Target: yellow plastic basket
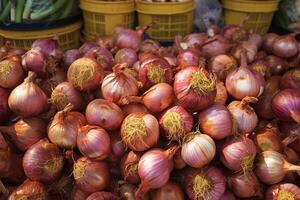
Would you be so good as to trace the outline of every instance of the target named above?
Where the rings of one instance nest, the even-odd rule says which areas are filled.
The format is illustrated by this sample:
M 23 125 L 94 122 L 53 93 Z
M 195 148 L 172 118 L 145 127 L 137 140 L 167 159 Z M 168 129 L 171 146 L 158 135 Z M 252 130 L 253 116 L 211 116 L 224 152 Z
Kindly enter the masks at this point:
M 93 35 L 85 32 L 85 31 L 81 32 L 83 33 L 83 37 L 84 41 L 95 41 L 96 35 Z
M 268 0 L 264 1 L 258 0 L 255 1 L 251 0 L 222 0 L 224 10 L 225 24 L 238 24 L 249 15 L 249 19 L 245 21 L 244 26 L 246 29 L 255 31 L 257 33 L 264 34 L 268 32 L 273 16 L 274 12 L 278 9 L 278 5 L 279 1 L 277 0 Z
M 134 0 L 120 1 L 110 1 L 88 0 L 80 0 L 80 7 L 83 11 L 84 29 L 85 32 L 92 35 L 107 35 L 112 33 L 114 26 L 118 24 L 122 24 L 128 27 L 133 28 L 134 24 L 135 4 Z
M 82 23 L 78 22 L 76 23 L 57 28 L 41 30 L 29 31 L 16 31 L 6 30 L 0 29 L 0 35 L 5 39 L 3 40 L 8 40 L 12 42 L 12 46 L 16 48 L 21 48 L 26 50 L 30 49 L 33 42 L 37 39 L 44 38 L 48 38 L 56 36 L 58 36 L 60 46 L 65 50 L 76 48 L 80 47 L 80 30 Z
M 188 0 L 184 2 L 166 2 L 162 3 L 158 2 L 147 2 L 143 0 L 137 0 L 136 8 L 138 13 L 138 18 L 139 26 L 145 26 L 151 22 L 155 22 L 155 25 L 147 31 L 147 32 L 151 38 L 161 41 L 173 41 L 175 36 L 180 35 L 184 35 L 188 34 L 192 32 L 193 22 L 194 0 Z

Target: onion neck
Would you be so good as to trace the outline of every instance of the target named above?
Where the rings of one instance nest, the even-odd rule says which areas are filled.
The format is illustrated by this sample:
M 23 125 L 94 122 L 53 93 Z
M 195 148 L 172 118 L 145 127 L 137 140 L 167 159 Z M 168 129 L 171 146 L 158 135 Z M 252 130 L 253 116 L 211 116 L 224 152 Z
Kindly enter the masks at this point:
M 37 76 L 34 72 L 30 71 L 29 70 L 28 75 L 24 80 L 25 83 L 33 82 L 36 78 Z
M 247 61 L 247 57 L 246 52 L 243 48 L 243 50 L 241 50 L 241 55 L 240 68 L 248 68 Z
M 247 97 L 244 97 L 240 103 L 241 107 L 245 109 L 247 109 L 250 103 L 255 103 L 259 100 L 257 98 L 253 97 L 245 96 Z
M 140 28 L 136 31 L 138 36 L 142 37 L 146 31 L 154 25 L 155 25 L 155 22 L 152 22 L 147 25 L 141 28 Z
M 300 166 L 296 165 L 294 165 L 286 161 L 284 161 L 283 166 L 284 171 L 288 172 L 293 171 L 300 171 Z
M 173 160 L 173 158 L 177 151 L 180 147 L 178 146 L 173 146 L 171 147 L 165 151 L 164 150 L 165 156 L 166 154 L 169 160 Z
M 118 105 L 122 106 L 127 105 L 133 103 L 138 103 L 143 104 L 143 97 L 135 96 L 126 96 L 128 97 L 124 97 L 119 100 Z

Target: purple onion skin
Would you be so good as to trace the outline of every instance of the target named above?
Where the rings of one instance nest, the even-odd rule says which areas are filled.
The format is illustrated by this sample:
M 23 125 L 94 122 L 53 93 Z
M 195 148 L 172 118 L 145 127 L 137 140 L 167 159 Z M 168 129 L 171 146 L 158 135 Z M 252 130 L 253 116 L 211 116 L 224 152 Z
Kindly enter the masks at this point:
M 63 58 L 63 60 L 64 66 L 67 70 L 71 64 L 76 60 L 77 60 L 77 59 L 82 57 L 82 53 L 77 49 L 72 49 L 67 51 L 66 51 Z

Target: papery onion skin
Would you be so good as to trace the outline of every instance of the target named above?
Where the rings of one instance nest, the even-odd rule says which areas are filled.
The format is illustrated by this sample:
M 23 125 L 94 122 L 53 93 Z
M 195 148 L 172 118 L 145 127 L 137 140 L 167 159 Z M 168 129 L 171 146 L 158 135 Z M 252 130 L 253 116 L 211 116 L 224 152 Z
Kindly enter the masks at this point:
M 100 47 L 94 42 L 84 42 L 79 49 L 79 50 L 83 55 L 92 49 L 95 48 Z
M 36 49 L 32 49 L 28 51 L 22 56 L 22 65 L 26 70 L 35 72 L 36 73 L 38 77 L 45 78 L 47 74 L 48 60 L 44 54 L 39 50 Z
M 110 138 L 107 132 L 102 128 L 95 126 L 87 125 L 80 128 L 79 129 L 77 139 L 77 144 L 78 148 L 83 155 L 91 159 L 100 160 L 102 160 L 109 156 L 110 150 L 111 149 L 110 142 Z
M 101 83 L 104 77 L 104 74 L 103 67 L 99 64 L 93 59 L 85 57 L 78 59 L 71 64 L 69 68 L 67 73 L 68 81 L 74 86 L 80 89 L 81 90 L 90 90 L 95 89 L 100 86 Z
M 235 129 L 232 117 L 228 109 L 225 106 L 216 104 L 200 112 L 198 118 L 199 127 L 201 132 L 208 135 L 214 139 L 223 139 L 233 134 Z
M 41 182 L 35 181 L 26 180 L 26 181 L 12 192 L 8 198 L 8 200 L 16 200 L 25 198 L 26 199 L 32 199 L 45 200 L 49 200 L 47 193 L 47 188 Z
M 158 122 L 154 116 L 150 114 L 144 113 L 132 113 L 125 118 L 122 123 L 121 130 L 121 136 L 124 142 L 127 146 L 133 150 L 138 151 L 144 151 L 155 145 L 158 141 L 159 137 L 159 126 Z
M 257 178 L 253 172 L 252 171 L 241 174 L 235 174 L 229 177 L 228 181 L 230 187 L 236 196 L 240 198 L 248 198 L 261 197 L 262 195 L 261 191 L 260 190 L 261 187 L 259 182 Z
M 298 47 L 298 42 L 295 38 L 295 35 L 299 33 L 293 33 L 295 34 L 290 34 L 277 37 L 273 42 L 272 47 L 272 53 L 280 57 L 285 58 L 289 58 L 297 54 L 299 46 Z
M 38 84 L 41 88 L 45 92 L 47 96 L 51 96 L 51 94 L 54 88 L 61 83 L 66 81 L 67 79 L 66 73 L 65 69 L 61 68 L 61 69 L 56 70 L 54 74 L 43 80 L 40 80 L 40 82 L 38 82 Z
M 224 81 L 229 73 L 236 68 L 237 68 L 237 62 L 234 57 L 224 54 L 220 54 L 222 55 L 218 55 L 210 59 L 209 63 L 208 64 L 208 68 L 211 72 L 216 74 L 217 77 L 220 81 Z
M 142 40 L 142 44 L 140 48 L 140 52 L 150 52 L 154 53 L 158 51 L 160 47 L 160 46 L 159 42 L 155 41 L 156 40 L 147 39 L 143 41 Z
M 71 149 L 76 147 L 77 142 L 78 128 L 87 124 L 87 122 L 84 115 L 78 112 L 70 112 L 70 108 L 66 107 L 64 110 L 57 113 L 56 114 L 53 119 L 49 124 L 48 129 L 48 137 L 52 143 L 56 144 L 57 145 L 62 148 Z
M 86 109 L 86 116 L 88 123 L 92 125 L 96 125 L 108 130 L 114 130 L 119 128 L 124 118 L 124 116 L 123 112 L 119 106 L 114 103 L 107 100 L 101 99 L 95 99 L 89 103 Z
M 227 107 L 230 112 L 232 116 L 233 120 L 236 124 L 237 131 L 244 134 L 247 133 L 252 133 L 255 129 L 258 123 L 258 118 L 254 110 L 249 104 L 249 103 L 253 103 L 257 102 L 257 99 L 252 97 L 246 97 L 241 101 L 232 101 Z
M 265 194 L 265 198 L 266 200 L 285 199 L 283 198 L 292 199 L 300 199 L 300 189 L 297 185 L 289 183 L 281 183 L 272 186 L 268 188 Z
M 207 58 L 211 58 L 218 55 L 222 54 L 226 54 L 230 50 L 232 46 L 228 40 L 227 40 L 223 37 L 219 35 L 217 35 L 213 37 L 208 39 L 205 43 L 201 48 L 203 55 Z
M 106 163 L 106 162 L 101 161 L 97 161 L 89 159 L 86 157 L 81 157 L 75 162 L 74 167 L 73 174 L 76 184 L 77 187 L 85 192 L 90 193 L 91 193 L 103 190 L 108 187 L 110 179 L 110 176 L 108 167 Z
M 178 100 L 179 100 L 179 104 L 189 111 L 193 112 L 194 111 L 198 111 L 203 109 L 213 104 L 216 96 L 216 81 L 214 76 L 205 70 L 194 67 L 188 67 L 181 70 L 175 75 L 174 86 L 173 84 L 175 94 Z M 197 84 L 201 82 L 205 82 L 202 84 Z
M 138 173 L 141 179 L 141 183 L 136 193 L 136 197 L 140 197 L 144 195 L 149 189 L 156 189 L 161 187 L 167 183 L 169 179 L 171 171 L 172 171 L 173 167 L 173 156 L 176 150 L 176 146 L 175 148 L 171 148 L 165 151 L 161 149 L 153 149 L 146 152 L 141 158 L 138 165 Z
M 158 57 L 152 57 L 154 58 L 149 58 L 142 62 L 140 66 L 138 77 L 142 84 L 145 89 L 149 89 L 152 86 L 156 84 L 165 82 L 166 83 L 171 84 L 173 80 L 173 73 L 169 64 L 165 59 Z
M 16 87 L 20 84 L 21 84 L 25 76 L 25 74 L 21 65 L 20 58 L 16 56 L 11 56 L 1 61 L 0 62 L 0 87 L 8 89 L 12 89 Z
M 181 106 L 174 106 L 166 111 L 162 116 L 159 121 L 160 126 L 161 126 L 164 131 L 163 134 L 170 140 L 181 141 L 183 140 L 185 135 L 191 131 L 193 127 L 193 116 L 189 113 Z
M 6 90 L 2 88 L 0 88 L 0 123 L 3 122 L 7 121 L 7 120 L 11 113 L 10 108 L 9 110 L 8 100 L 10 93 Z
M 192 33 L 187 35 L 180 41 L 180 42 L 187 46 L 187 48 L 189 48 L 197 50 L 205 43 L 208 38 L 207 34 L 205 33 Z
M 284 178 L 288 171 L 298 171 L 300 170 L 300 166 L 293 165 L 287 162 L 282 154 L 279 153 L 274 151 L 263 151 L 259 156 L 258 161 L 256 165 L 256 169 L 255 172 L 260 181 L 267 184 L 275 184 L 281 182 Z
M 246 137 L 240 136 L 241 137 L 234 138 L 226 142 L 223 146 L 221 150 L 221 162 L 229 169 L 236 172 L 239 171 L 248 171 L 252 169 L 254 160 L 257 152 L 256 146 L 255 146 L 254 142 Z
M 38 39 L 33 42 L 31 47 L 33 48 L 31 49 L 37 49 L 41 51 L 42 53 L 48 57 L 52 57 L 54 60 L 58 62 L 61 61 L 61 60 L 63 56 L 63 50 L 60 48 L 58 38 L 50 38 L 48 39 Z
M 232 55 L 238 60 L 242 59 L 241 58 L 241 54 L 243 50 L 244 51 L 246 55 L 247 59 L 247 63 L 249 63 L 253 62 L 256 57 L 257 53 L 257 47 L 255 43 L 248 41 L 241 41 L 243 42 L 239 42 L 236 47 L 232 49 Z
M 188 67 L 195 66 L 203 67 L 202 66 L 204 62 L 205 64 L 205 58 L 203 57 L 196 51 L 188 49 L 189 50 L 184 50 L 180 51 L 177 57 L 177 66 L 181 69 Z
M 89 195 L 90 194 L 81 190 L 75 185 L 73 188 L 71 195 L 70 194 L 70 199 L 73 200 L 86 200 L 86 199 Z
M 127 65 L 129 66 L 133 66 L 133 65 L 138 59 L 138 57 L 135 51 L 136 50 L 134 50 L 130 48 L 122 48 L 124 49 L 120 49 L 115 55 L 115 62 L 120 64 L 125 63 L 129 64 Z
M 149 113 L 148 109 L 142 104 L 140 103 L 130 103 L 128 104 L 121 107 L 121 108 L 124 114 L 124 116 L 128 116 L 130 114 L 138 112 Z
M 226 190 L 222 197 L 221 196 L 220 200 L 236 200 L 235 196 L 232 194 L 233 193 L 228 190 Z
M 287 72 L 281 77 L 280 82 L 280 89 L 299 89 L 300 87 L 300 69 L 294 69 L 296 70 L 291 70 Z
M 142 154 L 138 152 L 130 151 L 124 155 L 120 163 L 120 168 L 122 176 L 124 179 L 126 181 L 133 184 L 136 184 L 140 182 L 140 178 L 138 174 L 138 165 L 139 161 L 141 158 Z
M 104 99 L 106 99 L 112 101 L 116 103 L 121 99 L 124 97 L 129 96 L 133 96 L 138 94 L 138 89 L 139 91 L 138 85 L 136 80 L 129 72 L 126 68 L 127 64 L 124 65 L 120 64 L 122 65 L 117 65 L 113 67 L 113 73 L 111 73 L 105 77 L 102 83 L 101 88 Z
M 119 130 L 115 132 L 109 134 L 110 136 L 111 145 L 110 160 L 117 161 L 119 161 L 121 158 L 126 152 L 127 148 L 123 141 L 122 140 Z
M 158 113 L 164 110 L 170 106 L 175 102 L 175 97 L 174 92 L 172 86 L 166 83 L 158 83 L 150 88 L 150 89 L 143 94 L 143 103 L 150 112 L 154 113 Z
M 97 192 L 93 193 L 85 199 L 88 200 L 120 200 L 120 198 L 112 193 L 110 192 Z
M 76 49 L 71 49 L 67 51 L 64 54 L 63 59 L 63 63 L 65 68 L 68 69 L 69 67 L 73 62 L 83 56 L 82 55 L 82 54 L 80 50 Z
M 69 103 L 71 103 L 72 104 L 74 108 L 72 109 L 76 110 L 80 110 L 83 106 L 84 104 L 83 99 L 80 93 L 71 83 L 67 82 L 62 82 L 53 89 L 51 96 L 51 101 L 57 108 L 57 109 L 61 110 Z
M 54 180 L 59 176 L 64 164 L 63 158 L 62 154 L 57 146 L 51 143 L 47 139 L 43 139 L 31 146 L 26 152 L 23 158 L 23 165 L 26 176 L 32 180 L 46 182 L 50 182 Z
M 31 146 L 46 136 L 46 123 L 42 120 L 39 118 L 34 117 L 30 118 L 23 118 L 19 120 L 14 124 L 10 126 L 6 127 L 0 127 L 0 131 L 9 135 L 13 140 L 13 141 L 20 150 L 25 151 Z
M 9 106 L 12 111 L 22 116 L 23 117 L 35 116 L 41 113 L 46 110 L 47 106 L 47 97 L 46 95 L 41 88 L 40 88 L 34 83 L 35 75 L 33 72 L 30 72 L 28 76 L 21 85 L 17 86 L 10 94 L 8 101 Z
M 228 94 L 226 88 L 224 84 L 224 82 L 218 82 L 216 85 L 216 91 L 215 104 L 224 105 L 226 104 L 228 98 Z
M 175 169 L 182 169 L 186 167 L 187 165 L 183 159 L 181 153 L 181 149 L 179 149 L 175 154 L 173 158 L 174 166 Z
M 255 142 L 258 149 L 258 150 L 263 151 L 267 151 L 271 150 L 275 151 L 280 152 L 282 151 L 283 147 L 280 137 L 276 134 L 278 134 L 276 129 L 270 125 L 267 125 L 266 127 L 257 132 L 256 133 L 254 137 L 254 142 Z
M 269 77 L 270 75 L 270 69 L 267 62 L 264 60 L 257 60 L 253 62 L 250 66 L 251 69 L 256 72 L 260 74 L 264 77 Z
M 85 56 L 83 57 L 91 58 L 96 60 L 98 64 L 102 66 L 103 70 L 107 71 L 111 71 L 112 67 L 114 63 L 114 59 L 111 53 L 111 52 L 104 48 L 100 47 L 96 47 L 91 49 L 83 55 Z
M 188 196 L 191 200 L 195 200 L 208 198 L 212 200 L 218 200 L 221 198 L 225 191 L 226 187 L 226 183 L 225 178 L 221 171 L 222 170 L 220 170 L 214 167 L 210 166 L 209 167 L 201 170 L 202 169 L 191 169 L 187 174 L 185 177 L 184 181 L 185 185 L 185 190 Z
M 261 48 L 263 44 L 263 38 L 260 34 L 254 33 L 250 33 L 249 35 L 249 39 L 247 39 L 251 42 L 255 43 L 257 47 L 258 50 L 261 49 Z
M 268 33 L 264 36 L 263 41 L 264 39 L 263 44 L 263 49 L 269 53 L 273 52 L 272 51 L 273 42 L 276 41 L 274 40 L 280 36 L 274 33 Z
M 286 61 L 279 57 L 272 55 L 270 55 L 265 58 L 265 62 L 266 60 L 269 66 L 270 70 L 270 71 L 272 75 L 278 75 L 282 73 L 289 65 Z
M 169 182 L 160 188 L 151 192 L 151 196 L 152 200 L 171 200 L 169 199 L 176 200 L 184 200 L 184 195 L 183 191 L 182 191 L 180 186 L 174 182 Z
M 271 103 L 274 114 L 281 120 L 286 121 L 291 121 L 300 122 L 300 91 L 295 89 L 284 89 L 277 93 L 273 98 Z
M 191 133 L 191 136 L 188 136 L 192 139 L 188 139 L 182 146 L 181 151 L 181 156 L 185 163 L 194 168 L 200 168 L 210 163 L 214 157 L 216 153 L 216 146 L 213 140 L 210 136 L 203 134 Z

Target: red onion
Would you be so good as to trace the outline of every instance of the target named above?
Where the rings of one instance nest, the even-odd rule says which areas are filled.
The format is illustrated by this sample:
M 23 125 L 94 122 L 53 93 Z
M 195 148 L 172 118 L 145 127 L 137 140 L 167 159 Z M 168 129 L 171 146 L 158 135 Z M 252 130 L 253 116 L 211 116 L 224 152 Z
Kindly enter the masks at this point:
M 257 178 L 253 172 L 251 171 L 249 172 L 244 173 L 246 174 L 235 174 L 229 177 L 228 181 L 229 185 L 229 186 L 237 197 L 242 198 L 247 198 L 262 197 L 263 195 L 260 190 L 260 184 Z
M 280 89 L 299 89 L 300 87 L 300 69 L 296 69 L 288 71 L 281 77 L 280 84 Z
M 236 200 L 235 196 L 232 194 L 233 193 L 228 190 L 226 190 L 222 197 L 221 196 L 220 200 Z
M 266 127 L 259 131 L 255 134 L 254 141 L 257 147 L 260 151 L 268 151 L 272 150 L 274 151 L 281 152 L 283 148 L 283 146 L 280 137 L 278 136 L 278 132 L 276 128 L 275 128 L 270 124 L 269 123 Z
M 277 56 L 284 58 L 289 58 L 295 56 L 298 52 L 299 47 L 298 42 L 295 38 L 295 36 L 299 34 L 299 32 L 296 32 L 291 34 L 280 36 L 275 38 L 272 45 L 272 53 L 276 55 Z
M 210 136 L 204 134 L 200 134 L 196 132 L 188 135 L 186 141 L 183 143 L 181 151 L 181 156 L 185 163 L 192 167 L 196 168 L 200 168 L 210 163 L 214 157 L 216 153 L 216 146 L 213 140 Z
M 283 151 L 283 153 L 287 161 L 293 164 L 298 164 L 299 162 L 299 157 L 297 153 L 291 148 L 287 147 L 285 147 Z
M 275 40 L 276 39 L 280 36 L 274 33 L 268 33 L 264 36 L 263 41 L 263 49 L 268 53 L 272 53 L 272 49 L 273 43 Z
M 256 57 L 255 61 L 256 60 L 261 60 L 266 58 L 267 57 L 267 53 L 265 51 L 261 50 L 262 51 L 258 51 Z
M 85 57 L 77 59 L 75 62 L 73 62 L 69 68 L 67 73 L 68 81 L 73 85 L 81 90 L 90 90 L 95 89 L 100 86 L 101 83 L 104 77 L 104 74 L 103 67 L 99 64 L 93 59 Z
M 175 97 L 173 89 L 169 84 L 165 83 L 158 83 L 150 88 L 149 90 L 144 93 L 142 97 L 136 97 L 134 96 L 125 98 L 120 101 L 120 103 L 124 104 L 134 102 L 139 103 L 143 103 L 148 110 L 153 113 L 158 113 L 164 110 L 170 106 L 175 102 Z
M 150 148 L 156 144 L 159 138 L 159 125 L 156 119 L 153 115 L 144 113 L 132 113 L 125 118 L 122 123 L 121 130 L 121 136 L 124 142 L 127 146 L 133 150 L 138 151 L 144 151 Z
M 64 162 L 62 154 L 57 146 L 57 145 L 50 143 L 47 139 L 43 139 L 31 146 L 26 152 L 23 158 L 23 165 L 26 176 L 32 180 L 46 182 L 50 182 L 58 178 L 63 167 Z
M 145 89 L 149 89 L 152 86 L 158 83 L 162 83 L 164 82 L 170 84 L 172 83 L 173 79 L 173 73 L 169 64 L 165 59 L 159 57 L 155 57 L 153 58 L 149 58 L 142 62 L 140 66 L 139 73 L 138 77 L 142 84 Z
M 49 124 L 48 129 L 48 137 L 52 143 L 53 143 L 57 145 L 62 148 L 71 149 L 76 147 L 78 131 L 78 128 L 87 124 L 85 117 L 85 116 L 78 112 L 71 112 L 71 111 L 73 107 L 69 104 L 69 105 L 65 107 L 65 109 L 57 113 L 56 114 L 53 119 Z
M 86 200 L 120 200 L 120 198 L 112 193 L 110 192 L 97 192 L 93 193 L 86 198 Z
M 137 81 L 127 69 L 127 64 L 121 64 L 114 66 L 113 69 L 114 72 L 110 74 L 105 77 L 101 86 L 102 93 L 104 98 L 108 100 L 112 101 L 116 103 L 121 99 L 124 97 L 129 96 L 137 95 L 139 90 L 138 86 L 139 86 Z
M 300 130 L 300 124 L 296 122 L 288 122 L 280 121 L 279 126 L 281 133 L 283 133 L 285 138 L 284 139 L 282 142 L 286 146 L 297 140 L 299 138 Z M 294 146 L 292 145 L 291 145 L 292 147 Z M 296 148 L 295 150 L 297 150 Z
M 151 23 L 146 26 L 138 29 L 139 30 L 132 30 L 128 28 L 123 28 L 119 31 L 116 32 L 114 36 L 115 38 L 115 46 L 119 49 L 126 48 L 130 48 L 136 51 L 138 51 L 141 45 L 144 33 L 151 27 L 153 26 L 153 23 Z
M 206 32 L 209 37 L 212 37 L 216 35 L 221 33 L 221 31 L 222 31 L 220 26 L 218 25 L 213 24 L 208 27 Z
M 187 165 L 183 159 L 181 153 L 181 147 L 175 154 L 173 158 L 174 166 L 175 169 L 182 169 L 186 167 Z
M 193 169 L 189 170 L 185 177 L 185 190 L 188 196 L 191 200 L 205 199 L 207 198 L 211 200 L 219 200 L 223 195 L 225 191 L 226 187 L 225 177 L 224 176 L 220 170 L 214 167 L 210 166 L 210 167 L 202 169 Z
M 247 96 L 251 96 L 254 97 L 258 96 L 263 92 L 264 86 L 264 81 L 263 77 L 256 73 L 257 72 L 252 71 L 247 68 L 247 60 L 244 53 L 242 53 L 241 58 L 241 63 L 240 67 L 234 70 L 230 73 L 228 75 L 226 78 L 226 87 L 228 91 L 234 98 L 238 99 L 242 99 Z
M 78 148 L 83 155 L 91 159 L 100 160 L 102 160 L 109 156 L 110 150 L 111 149 L 110 142 L 110 138 L 108 134 L 105 130 L 101 128 L 96 126 L 87 125 L 82 127 L 78 130 L 77 143 Z
M 170 175 L 171 172 L 173 168 L 173 156 L 176 151 L 177 147 L 172 147 L 165 151 L 161 149 L 153 149 L 146 152 L 141 158 L 138 165 L 138 172 L 141 179 L 141 183 L 139 186 L 138 190 L 136 191 L 136 195 L 139 199 L 141 197 L 151 189 L 156 189 L 160 188 L 168 182 Z
M 73 200 L 86 200 L 86 199 L 89 195 L 90 194 L 81 190 L 75 185 L 70 196 L 70 199 Z
M 142 42 L 142 43 L 140 47 L 140 52 L 150 52 L 154 53 L 158 52 L 158 51 L 160 47 L 160 46 L 159 42 L 155 41 L 156 40 L 147 39 L 143 41 Z
M 50 39 L 39 39 L 35 40 L 32 44 L 32 49 L 36 49 L 41 51 L 45 56 L 53 58 L 55 61 L 59 62 L 62 60 L 63 54 L 63 50 L 59 47 L 59 43 L 58 38 L 52 38 Z
M 180 46 L 184 49 L 190 48 L 188 49 L 193 49 L 197 50 L 207 41 L 208 37 L 206 33 L 193 33 L 186 35 L 180 42 Z M 188 48 L 184 48 L 185 46 Z
M 216 85 L 216 91 L 215 104 L 224 105 L 225 105 L 228 98 L 228 94 L 226 88 L 224 84 L 224 82 L 218 82 Z
M 23 168 L 22 163 L 23 155 L 16 154 L 12 153 L 10 156 L 10 162 L 8 170 L 8 172 L 4 173 L 7 180 L 9 182 L 13 183 L 18 184 L 22 183 L 25 179 L 24 169 Z M 1 162 L 5 161 L 6 160 L 2 160 Z M 3 159 L 2 157 L 1 159 Z
M 112 50 L 114 46 L 114 41 L 115 43 L 113 35 L 104 35 L 102 36 L 97 36 L 96 39 L 96 44 L 99 46 L 108 50 Z
M 208 68 L 211 72 L 215 74 L 219 80 L 224 81 L 229 73 L 236 68 L 237 68 L 237 62 L 234 57 L 226 55 L 227 54 L 221 54 L 211 58 L 208 64 Z
M 119 161 L 119 160 L 126 152 L 127 148 L 122 139 L 120 135 L 119 131 L 111 133 L 110 132 L 111 149 L 110 155 L 109 159 L 113 161 Z
M 273 97 L 272 102 L 272 108 L 275 115 L 280 119 L 284 121 L 294 121 L 299 123 L 300 121 L 300 93 L 298 89 L 284 89 L 279 92 Z
M 232 55 L 238 60 L 242 59 L 241 58 L 242 51 L 244 51 L 246 54 L 247 58 L 247 62 L 249 63 L 253 62 L 256 57 L 257 53 L 257 48 L 256 44 L 249 41 L 243 41 L 239 43 L 238 43 L 236 47 L 232 49 Z
M 7 57 L 8 53 L 11 49 L 11 42 L 10 41 L 6 41 L 3 46 L 0 47 L 0 57 L 1 61 L 6 55 Z
M 108 187 L 110 179 L 110 176 L 108 167 L 106 163 L 107 162 L 93 160 L 89 159 L 86 157 L 80 157 L 75 163 L 73 169 L 73 174 L 76 184 L 76 186 L 84 192 L 91 193 L 103 190 Z
M 62 82 L 56 86 L 52 92 L 51 97 L 51 103 L 55 105 L 58 110 L 61 110 L 67 106 L 67 104 L 71 103 L 73 105 L 73 109 L 75 110 L 79 110 L 83 107 L 84 101 L 83 103 L 83 99 L 79 91 L 75 89 L 71 83 L 67 82 Z
M 202 47 L 201 49 L 204 56 L 208 59 L 221 54 L 225 54 L 230 50 L 232 46 L 228 40 L 227 40 L 223 37 L 219 35 L 217 35 L 213 37 L 208 39 Z
M 139 103 L 130 103 L 121 107 L 124 114 L 124 116 L 128 116 L 130 114 L 138 112 L 149 113 L 149 112 L 145 106 L 143 104 Z
M 17 86 L 10 94 L 8 101 L 8 104 L 11 110 L 17 114 L 22 116 L 24 117 L 35 116 L 41 113 L 46 110 L 47 106 L 47 97 L 45 93 L 36 85 L 34 81 L 35 79 L 35 75 L 33 72 L 29 72 L 28 76 L 21 85 Z
M 242 171 L 246 172 L 252 169 L 254 160 L 257 152 L 256 147 L 253 141 L 250 139 L 246 137 L 241 136 L 241 137 L 234 138 L 226 142 L 223 146 L 221 150 L 221 160 L 224 165 L 229 169 L 233 171 L 239 171 L 244 170 Z
M 181 50 L 178 55 L 177 58 L 177 65 L 179 69 L 182 69 L 188 67 L 200 67 L 204 68 L 205 67 L 206 59 L 199 54 L 199 53 L 194 50 L 189 49 L 187 50 Z
M 3 122 L 5 122 L 8 118 L 9 117 L 11 112 L 9 108 L 8 102 L 9 94 L 10 94 L 7 90 L 0 88 L 0 123 Z
M 255 44 L 256 44 L 258 50 L 261 49 L 262 46 L 264 41 L 263 37 L 259 34 L 255 33 L 251 33 L 248 35 L 249 39 L 247 40 Z
M 127 63 L 128 66 L 133 66 L 133 65 L 138 59 L 138 57 L 136 53 L 133 49 L 127 48 L 122 48 L 124 49 L 120 49 L 115 55 L 115 62 L 120 64 L 125 63 Z
M 264 60 L 257 60 L 253 62 L 250 66 L 250 68 L 251 70 L 256 72 L 260 74 L 264 77 L 269 77 L 270 75 L 270 69 L 267 62 Z
M 236 124 L 238 133 L 252 133 L 255 129 L 258 123 L 258 118 L 254 110 L 250 105 L 249 107 L 249 103 L 256 103 L 257 99 L 253 97 L 246 97 L 241 101 L 233 101 L 228 105 L 228 109 L 232 115 L 233 119 Z
M 25 182 L 12 192 L 8 198 L 8 200 L 28 199 L 29 199 L 48 200 L 48 196 L 46 186 L 41 183 L 37 181 L 33 181 L 27 180 Z
M 21 56 L 25 54 L 25 50 L 23 49 L 16 48 L 14 49 L 10 49 L 8 53 L 8 56 L 12 55 Z
M 176 200 L 184 200 L 184 194 L 180 187 L 177 183 L 173 182 L 169 182 L 165 184 L 165 185 L 158 189 L 151 192 L 151 199 L 154 200 L 171 200 L 169 199 Z
M 181 106 L 174 106 L 166 111 L 162 116 L 159 121 L 160 125 L 164 131 L 164 135 L 170 140 L 172 141 L 173 140 L 177 141 L 182 142 L 186 134 L 190 132 L 192 130 L 193 126 L 193 116 L 189 113 Z
M 179 104 L 185 108 L 190 111 L 198 111 L 203 109 L 213 104 L 216 94 L 216 82 L 215 77 L 204 69 L 200 69 L 196 67 L 189 67 L 179 71 L 175 76 L 174 85 L 174 91 L 176 96 L 179 101 Z
M 114 59 L 111 53 L 111 52 L 104 48 L 100 47 L 96 47 L 91 49 L 84 54 L 84 57 L 92 58 L 96 60 L 98 63 L 98 64 L 102 66 L 103 70 L 107 71 L 111 71 L 114 61 Z
M 271 76 L 266 82 L 264 91 L 262 95 L 258 98 L 258 102 L 253 105 L 254 108 L 259 117 L 270 120 L 271 119 L 275 118 L 275 116 L 273 112 L 271 102 L 274 95 L 279 89 L 279 85 L 280 77 L 278 76 Z
M 9 135 L 18 148 L 23 151 L 27 150 L 28 148 L 46 136 L 46 126 L 45 122 L 38 118 L 24 118 L 19 120 L 14 124 L 10 126 L 4 127 L 6 126 L 1 126 L 0 129 L 1 132 Z
M 101 99 L 95 99 L 89 103 L 86 109 L 86 117 L 89 124 L 96 125 L 108 130 L 114 130 L 120 128 L 122 122 L 124 118 L 124 115 L 120 107 L 115 104 L 114 103 L 107 100 Z
M 235 129 L 233 120 L 231 114 L 225 106 L 216 104 L 200 112 L 198 118 L 199 127 L 201 131 L 203 133 L 208 135 L 214 139 L 223 139 L 233 134 L 234 130 Z
M 12 89 L 21 84 L 25 76 L 25 74 L 21 65 L 20 58 L 16 56 L 10 56 L 0 62 L 0 87 L 10 89 Z
M 71 64 L 76 60 L 82 57 L 82 54 L 80 50 L 76 49 L 71 49 L 67 51 L 64 54 L 63 59 L 63 63 L 65 68 L 68 69 Z
M 271 74 L 276 75 L 281 74 L 289 65 L 286 61 L 279 57 L 277 57 L 273 55 L 270 55 L 265 58 L 265 59 L 267 62 L 270 68 Z
M 265 198 L 266 200 L 283 199 L 300 199 L 300 188 L 296 185 L 289 183 L 282 183 L 274 185 L 270 187 L 269 187 L 265 194 Z
M 233 41 L 231 42 L 236 42 L 246 40 L 248 39 L 248 34 L 247 30 L 243 27 L 244 25 L 245 19 L 243 19 L 241 23 L 238 25 L 226 25 L 224 28 L 223 32 L 223 36 L 227 39 Z
M 258 163 L 256 164 L 256 168 L 255 172 L 260 181 L 267 184 L 275 184 L 281 182 L 284 178 L 287 173 L 293 171 L 298 171 L 300 170 L 300 166 L 294 165 L 290 163 L 289 163 L 285 160 L 283 155 L 277 152 L 273 151 L 263 151 L 259 156 Z
M 122 176 L 124 179 L 126 181 L 133 184 L 136 184 L 140 182 L 140 178 L 138 174 L 138 164 L 141 158 L 141 153 L 132 151 L 130 151 L 124 155 L 120 163 L 120 168 Z
M 46 79 L 42 80 L 43 79 L 39 79 L 39 81 L 37 81 L 38 85 L 42 88 L 47 95 L 47 96 L 51 96 L 51 94 L 54 88 L 61 83 L 66 81 L 67 77 L 66 75 L 66 71 L 63 69 L 59 69 L 59 70 L 55 72 L 56 73 Z
M 83 56 L 85 54 L 92 49 L 95 48 L 100 47 L 94 42 L 84 42 L 79 49 L 79 50 Z

